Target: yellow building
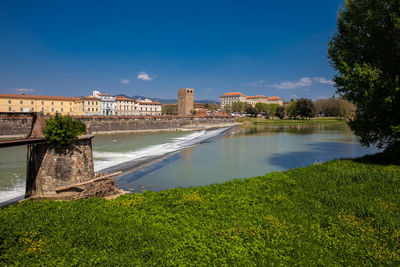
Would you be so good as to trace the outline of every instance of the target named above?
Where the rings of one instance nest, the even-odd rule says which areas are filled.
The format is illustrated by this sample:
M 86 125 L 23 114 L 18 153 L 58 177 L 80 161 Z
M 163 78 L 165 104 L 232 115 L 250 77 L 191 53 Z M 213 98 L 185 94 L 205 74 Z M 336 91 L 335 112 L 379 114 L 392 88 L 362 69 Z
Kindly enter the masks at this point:
M 85 112 L 83 111 L 83 107 L 81 98 L 73 97 L 49 96 L 36 95 L 14 94 L 0 94 L 0 112 L 41 112 L 47 115 L 53 115 L 56 113 L 63 115 L 85 115 Z
M 80 105 L 82 112 L 83 110 L 84 115 L 101 115 L 101 110 L 100 105 L 101 101 L 99 98 L 91 96 L 87 96 L 85 97 L 81 97 L 80 100 Z

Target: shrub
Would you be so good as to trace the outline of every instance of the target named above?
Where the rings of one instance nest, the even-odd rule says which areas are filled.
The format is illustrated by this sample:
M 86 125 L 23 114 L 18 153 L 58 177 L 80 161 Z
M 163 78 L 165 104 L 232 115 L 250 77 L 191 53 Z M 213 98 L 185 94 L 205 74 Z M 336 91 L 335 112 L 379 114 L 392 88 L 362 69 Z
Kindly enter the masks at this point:
M 46 125 L 44 131 L 45 136 L 49 144 L 62 145 L 67 145 L 77 138 L 78 135 L 86 134 L 86 127 L 84 123 L 78 120 L 74 120 L 68 116 L 62 116 L 56 113 L 55 117 L 46 120 Z

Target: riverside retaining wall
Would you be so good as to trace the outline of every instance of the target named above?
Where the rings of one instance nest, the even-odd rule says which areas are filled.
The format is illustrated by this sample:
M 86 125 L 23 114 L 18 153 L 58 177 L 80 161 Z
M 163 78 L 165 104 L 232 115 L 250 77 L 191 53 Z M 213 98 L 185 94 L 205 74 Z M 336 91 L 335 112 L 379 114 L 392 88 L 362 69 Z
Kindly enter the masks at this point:
M 217 126 L 227 124 L 231 124 L 235 122 L 235 118 L 228 116 L 209 116 L 205 117 L 187 116 L 73 116 L 74 119 L 79 119 L 92 129 L 93 133 L 106 132 L 131 131 L 146 130 L 163 130 L 185 128 L 197 128 Z M 25 136 L 30 132 L 32 125 L 32 115 L 29 113 L 0 113 L 0 136 Z
M 32 123 L 33 117 L 32 113 L 0 113 L 0 136 L 22 136 L 26 137 L 30 132 L 32 127 Z

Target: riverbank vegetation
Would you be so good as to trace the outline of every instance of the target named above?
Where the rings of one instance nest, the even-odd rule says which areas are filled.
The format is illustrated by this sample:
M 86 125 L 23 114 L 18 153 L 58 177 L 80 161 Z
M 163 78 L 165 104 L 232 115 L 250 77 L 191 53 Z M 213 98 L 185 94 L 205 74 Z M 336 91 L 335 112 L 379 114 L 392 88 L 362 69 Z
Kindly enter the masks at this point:
M 350 265 L 354 266 L 375 265 L 400 265 L 400 169 L 398 157 L 385 153 L 354 160 L 338 160 L 283 172 L 274 172 L 263 176 L 228 182 L 223 184 L 128 195 L 110 201 L 96 198 L 66 202 L 44 201 L 38 202 L 28 201 L 0 209 L 0 265 L 8 265 L 128 265 L 244 265 Z
M 289 118 L 283 119 L 268 119 L 256 118 L 246 117 L 242 117 L 237 119 L 238 122 L 243 123 L 265 124 L 304 124 L 325 123 L 329 123 L 340 122 L 342 123 L 346 121 L 344 118 L 336 117 L 320 117 L 308 119 L 287 119 Z
M 311 99 L 301 98 L 296 100 L 292 99 L 290 102 L 286 103 L 282 106 L 275 104 L 256 103 L 253 108 L 251 104 L 244 102 L 235 102 L 230 105 L 226 105 L 224 108 L 226 112 L 232 113 L 245 114 L 248 116 L 256 117 L 258 114 L 262 115 L 268 119 L 276 118 L 277 119 L 287 119 L 308 118 L 306 119 L 317 117 L 336 117 L 349 119 L 353 117 L 355 112 L 355 108 L 353 104 L 341 98 L 331 97 L 332 98 L 320 99 L 313 101 Z

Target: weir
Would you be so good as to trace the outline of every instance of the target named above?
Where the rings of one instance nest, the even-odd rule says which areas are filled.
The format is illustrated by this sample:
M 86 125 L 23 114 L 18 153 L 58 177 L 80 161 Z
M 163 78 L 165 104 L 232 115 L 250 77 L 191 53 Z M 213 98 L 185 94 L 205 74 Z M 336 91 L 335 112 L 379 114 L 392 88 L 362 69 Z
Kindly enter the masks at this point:
M 96 175 L 94 171 L 92 144 L 93 135 L 82 135 L 68 145 L 55 145 L 46 143 L 46 139 L 43 132 L 45 125 L 45 119 L 41 114 L 33 113 L 31 130 L 29 136 L 31 137 L 17 139 L 5 140 L 0 141 L 0 147 L 6 147 L 23 145 L 27 145 L 27 159 L 26 186 L 25 197 L 38 198 L 67 199 L 67 200 L 85 197 L 98 196 L 116 196 L 124 192 L 116 188 L 115 181 L 110 177 L 116 174 L 106 175 L 104 174 Z

